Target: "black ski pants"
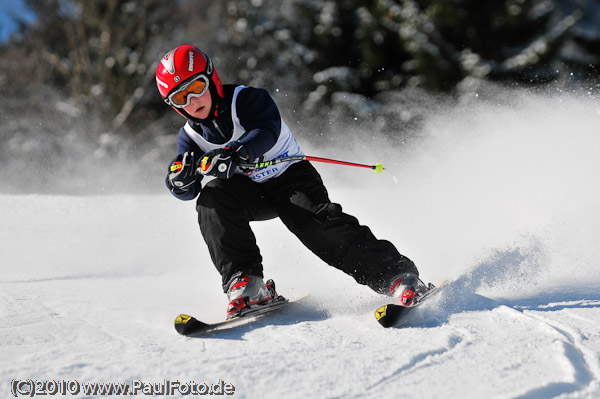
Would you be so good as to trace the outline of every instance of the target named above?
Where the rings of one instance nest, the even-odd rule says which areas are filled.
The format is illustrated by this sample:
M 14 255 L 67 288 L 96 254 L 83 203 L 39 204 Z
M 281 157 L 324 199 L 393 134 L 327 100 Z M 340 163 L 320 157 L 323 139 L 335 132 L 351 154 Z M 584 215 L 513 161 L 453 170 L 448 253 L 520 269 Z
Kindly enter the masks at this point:
M 358 283 L 367 285 L 377 292 L 386 293 L 394 276 L 404 272 L 418 272 L 412 261 L 399 253 L 390 242 L 377 239 L 368 227 L 360 225 L 356 218 L 343 212 L 341 206 L 330 201 L 320 175 L 308 161 L 292 164 L 282 175 L 262 183 L 256 183 L 244 175 L 235 175 L 229 179 L 213 179 L 203 188 L 197 202 L 198 219 L 201 231 L 210 253 L 212 260 L 222 277 L 224 292 L 230 279 L 238 274 L 263 276 L 262 258 L 249 222 L 272 219 L 279 217 L 286 227 L 300 239 L 303 244 L 324 261 L 353 277 Z

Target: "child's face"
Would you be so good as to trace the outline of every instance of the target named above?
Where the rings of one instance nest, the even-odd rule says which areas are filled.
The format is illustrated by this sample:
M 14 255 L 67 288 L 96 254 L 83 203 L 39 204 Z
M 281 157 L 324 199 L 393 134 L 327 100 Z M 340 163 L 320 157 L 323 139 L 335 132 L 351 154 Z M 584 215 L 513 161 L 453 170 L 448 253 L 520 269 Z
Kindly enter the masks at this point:
M 206 119 L 209 115 L 212 104 L 210 92 L 211 91 L 207 90 L 203 95 L 199 97 L 195 97 L 191 98 L 191 102 L 188 106 L 183 108 L 189 115 L 195 118 L 200 119 Z

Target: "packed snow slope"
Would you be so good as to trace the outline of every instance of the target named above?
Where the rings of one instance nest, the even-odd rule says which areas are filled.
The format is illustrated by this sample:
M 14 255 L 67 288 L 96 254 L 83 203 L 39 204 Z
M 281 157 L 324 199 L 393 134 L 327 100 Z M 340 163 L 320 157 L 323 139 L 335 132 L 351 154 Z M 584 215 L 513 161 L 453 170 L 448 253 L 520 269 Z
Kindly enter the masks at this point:
M 600 105 L 593 97 L 560 94 L 552 95 L 515 94 L 507 102 L 473 102 L 432 114 L 417 139 L 394 149 L 376 137 L 355 146 L 352 152 L 316 149 L 302 142 L 307 154 L 366 162 L 382 162 L 387 169 L 379 175 L 367 170 L 317 164 L 334 200 L 372 229 L 377 236 L 391 240 L 418 265 L 424 281 L 450 281 L 437 298 L 412 313 L 408 321 L 397 328 L 382 329 L 373 318 L 373 311 L 387 300 L 316 258 L 277 220 L 253 224 L 263 253 L 266 277 L 275 279 L 280 293 L 292 298 L 310 294 L 297 308 L 251 325 L 193 340 L 178 336 L 172 325 L 178 313 L 189 313 L 209 322 L 222 320 L 227 302 L 197 227 L 193 202 L 180 202 L 168 194 L 76 197 L 29 195 L 0 195 L 0 397 L 10 397 L 13 379 L 127 383 L 176 381 L 212 384 L 221 380 L 235 386 L 234 398 L 599 398 L 600 389 Z

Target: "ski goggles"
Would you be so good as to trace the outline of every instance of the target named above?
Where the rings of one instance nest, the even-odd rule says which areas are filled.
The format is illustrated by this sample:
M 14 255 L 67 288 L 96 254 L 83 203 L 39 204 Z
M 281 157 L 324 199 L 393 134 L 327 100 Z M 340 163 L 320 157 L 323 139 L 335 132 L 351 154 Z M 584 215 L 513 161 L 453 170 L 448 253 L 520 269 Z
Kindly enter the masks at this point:
M 199 97 L 205 94 L 209 86 L 209 79 L 204 75 L 200 75 L 192 80 L 184 84 L 170 94 L 164 102 L 177 108 L 182 108 L 187 107 L 191 103 L 191 99 L 195 97 Z

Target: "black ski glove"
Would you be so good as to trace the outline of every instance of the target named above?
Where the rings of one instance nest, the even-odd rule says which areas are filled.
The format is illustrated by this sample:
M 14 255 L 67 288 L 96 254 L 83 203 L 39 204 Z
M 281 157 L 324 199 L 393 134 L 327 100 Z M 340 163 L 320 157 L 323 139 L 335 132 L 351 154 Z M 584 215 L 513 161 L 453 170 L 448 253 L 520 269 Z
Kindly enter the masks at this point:
M 203 175 L 207 175 L 216 177 L 222 179 L 228 179 L 233 175 L 242 158 L 244 158 L 245 152 L 241 143 L 237 141 L 228 142 L 223 148 L 213 150 L 208 152 L 202 157 L 198 170 Z
M 187 152 L 184 154 L 179 154 L 171 163 L 167 177 L 169 183 L 176 193 L 186 192 L 192 187 L 193 187 L 197 180 L 202 177 L 197 172 L 196 162 L 194 152 Z

